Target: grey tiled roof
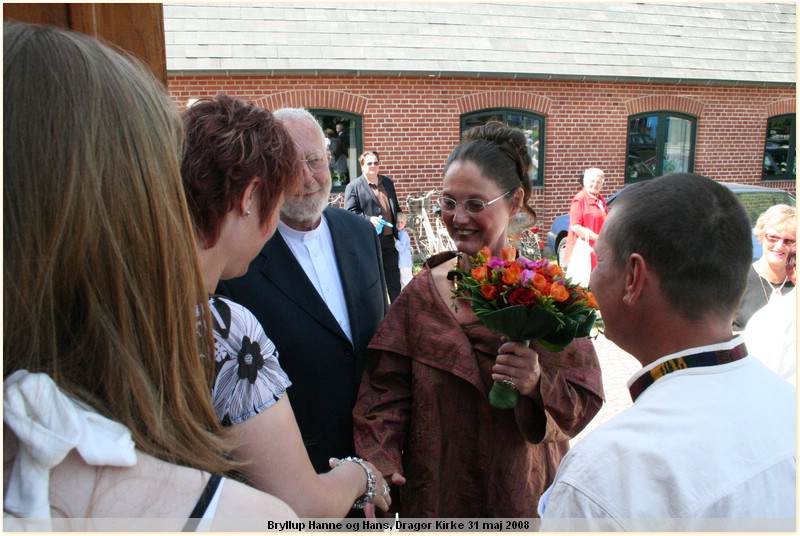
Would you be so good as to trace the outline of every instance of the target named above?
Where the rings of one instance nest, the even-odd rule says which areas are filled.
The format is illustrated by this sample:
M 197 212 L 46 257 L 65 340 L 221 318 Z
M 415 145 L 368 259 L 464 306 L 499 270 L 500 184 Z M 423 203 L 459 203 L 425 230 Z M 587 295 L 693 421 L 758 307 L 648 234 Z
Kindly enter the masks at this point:
M 402 76 L 449 76 L 657 81 L 723 84 L 794 85 L 796 81 L 796 7 L 794 1 L 782 3 L 566 3 L 558 5 L 522 2 L 516 4 L 411 2 L 274 4 L 164 4 L 167 62 L 169 74 L 318 74 Z

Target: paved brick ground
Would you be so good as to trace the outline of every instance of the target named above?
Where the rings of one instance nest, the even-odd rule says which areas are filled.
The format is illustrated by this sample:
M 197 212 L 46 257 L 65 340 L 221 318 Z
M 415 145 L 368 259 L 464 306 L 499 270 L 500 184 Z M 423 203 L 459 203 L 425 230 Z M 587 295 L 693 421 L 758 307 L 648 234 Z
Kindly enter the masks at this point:
M 594 340 L 595 346 L 601 366 L 606 400 L 600 411 L 584 430 L 571 441 L 572 446 L 600 424 L 632 405 L 631 399 L 626 384 L 627 380 L 642 367 L 631 355 L 623 351 L 612 342 L 601 335 Z

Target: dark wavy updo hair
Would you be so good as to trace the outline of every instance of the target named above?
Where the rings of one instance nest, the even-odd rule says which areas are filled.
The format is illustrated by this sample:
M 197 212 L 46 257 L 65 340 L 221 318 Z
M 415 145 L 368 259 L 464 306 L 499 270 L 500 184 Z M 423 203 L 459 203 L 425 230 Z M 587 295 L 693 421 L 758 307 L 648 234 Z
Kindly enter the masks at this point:
M 517 188 L 522 188 L 524 193 L 522 208 L 535 222 L 537 218 L 536 213 L 528 204 L 531 192 L 530 172 L 533 166 L 524 134 L 521 130 L 508 127 L 497 121 L 490 121 L 484 125 L 471 128 L 463 134 L 461 144 L 455 148 L 446 161 L 444 170 L 445 174 L 453 162 L 468 161 L 476 165 L 484 176 L 490 179 L 504 192 Z

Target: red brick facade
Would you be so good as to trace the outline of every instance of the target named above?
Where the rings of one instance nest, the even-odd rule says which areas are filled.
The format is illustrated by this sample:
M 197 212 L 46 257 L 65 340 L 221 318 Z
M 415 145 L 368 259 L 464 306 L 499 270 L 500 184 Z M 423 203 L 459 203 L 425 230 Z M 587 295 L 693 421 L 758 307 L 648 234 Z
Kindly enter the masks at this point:
M 623 187 L 628 116 L 642 112 L 668 110 L 689 114 L 697 118 L 694 171 L 721 181 L 762 185 L 761 170 L 768 117 L 797 111 L 795 88 L 779 88 L 598 82 L 449 78 L 334 77 L 175 76 L 169 78 L 170 93 L 180 107 L 193 98 L 210 97 L 222 91 L 272 110 L 285 106 L 339 110 L 363 117 L 363 146 L 381 153 L 382 171 L 395 180 L 401 204 L 407 196 L 440 187 L 444 160 L 458 142 L 460 115 L 487 108 L 516 108 L 545 115 L 545 188 L 533 191 L 532 204 L 539 213 L 541 229 L 547 229 L 554 217 L 566 211 L 570 200 L 578 188 L 578 180 L 585 167 L 602 167 L 607 177 L 604 193 L 611 193 Z M 795 192 L 795 182 L 771 182 L 767 184 Z

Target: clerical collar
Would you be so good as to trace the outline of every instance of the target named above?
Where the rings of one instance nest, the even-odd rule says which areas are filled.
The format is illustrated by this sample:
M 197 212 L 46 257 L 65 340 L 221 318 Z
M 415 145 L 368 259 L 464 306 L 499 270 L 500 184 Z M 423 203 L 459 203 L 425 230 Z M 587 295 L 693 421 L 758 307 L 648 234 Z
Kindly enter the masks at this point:
M 308 231 L 303 231 L 295 229 L 289 226 L 282 221 L 279 220 L 277 229 L 285 239 L 292 239 L 300 242 L 304 242 L 316 239 L 323 225 L 327 227 L 327 220 L 323 217 L 317 227 Z
M 748 353 L 744 341 L 731 349 L 721 349 L 704 351 L 688 355 L 678 356 L 659 362 L 630 383 L 628 387 L 633 402 L 651 385 L 665 375 L 679 370 L 697 367 L 706 367 L 726 364 L 744 358 Z

